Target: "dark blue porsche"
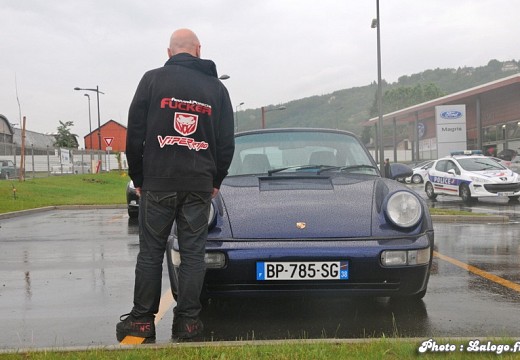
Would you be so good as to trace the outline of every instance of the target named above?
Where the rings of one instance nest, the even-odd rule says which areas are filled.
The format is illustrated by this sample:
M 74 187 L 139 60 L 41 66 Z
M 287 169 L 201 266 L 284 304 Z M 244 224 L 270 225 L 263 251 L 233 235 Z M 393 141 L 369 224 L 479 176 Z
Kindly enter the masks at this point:
M 325 296 L 336 294 L 394 297 L 420 299 L 425 295 L 432 261 L 434 234 L 431 218 L 425 202 L 406 186 L 391 179 L 382 178 L 375 162 L 359 139 L 351 133 L 337 130 L 300 128 L 296 129 L 267 129 L 244 132 L 236 135 L 236 150 L 228 175 L 212 205 L 209 221 L 210 227 L 206 249 L 206 263 L 207 267 L 203 298 L 245 295 L 266 295 L 271 296 L 313 294 Z M 178 267 L 180 260 L 174 229 L 169 241 L 168 262 L 172 291 L 176 296 Z M 400 164 L 391 164 L 392 178 L 411 176 L 411 168 Z

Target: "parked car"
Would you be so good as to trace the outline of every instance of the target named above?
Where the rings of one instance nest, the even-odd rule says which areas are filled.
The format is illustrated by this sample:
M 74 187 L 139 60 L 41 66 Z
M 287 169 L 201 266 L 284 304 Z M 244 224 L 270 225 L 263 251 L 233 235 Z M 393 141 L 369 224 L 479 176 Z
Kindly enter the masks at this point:
M 428 173 L 428 178 L 425 183 L 425 191 L 429 199 L 435 199 L 439 194 L 443 195 L 460 196 L 464 202 L 469 203 L 480 197 L 507 197 L 511 200 L 517 200 L 520 196 L 520 176 L 516 173 L 501 164 L 490 157 L 484 156 L 480 154 L 476 155 L 473 151 L 455 152 L 450 156 L 445 157 L 436 161 Z
M 510 163 L 509 168 L 515 172 L 520 174 L 520 156 L 516 156 Z
M 130 218 L 137 218 L 139 213 L 139 197 L 136 192 L 135 185 L 134 187 L 133 181 L 130 180 L 127 185 L 126 190 L 127 208 L 128 214 Z
M 434 160 L 430 160 L 419 163 L 413 167 L 412 168 L 413 173 L 411 177 L 404 178 L 406 183 L 411 183 L 418 184 L 423 183 L 425 178 L 427 177 L 428 170 L 430 169 L 434 162 Z
M 518 152 L 512 149 L 504 149 L 497 154 L 497 157 L 503 160 L 510 161 L 517 157 L 518 153 Z
M 18 168 L 17 168 L 12 160 L 0 160 L 0 179 L 9 179 L 18 176 Z
M 313 294 L 328 296 L 341 294 L 420 299 L 426 294 L 434 244 L 434 232 L 426 201 L 404 185 L 390 179 L 382 178 L 375 162 L 362 143 L 353 133 L 337 130 L 311 129 L 263 129 L 236 134 L 236 149 L 229 171 L 216 198 L 212 200 L 206 249 L 206 273 L 202 298 L 267 295 L 271 296 Z M 180 260 L 178 241 L 175 226 L 168 241 L 167 259 L 173 297 L 177 296 L 177 282 Z M 411 168 L 403 164 L 391 163 L 393 178 L 411 176 Z

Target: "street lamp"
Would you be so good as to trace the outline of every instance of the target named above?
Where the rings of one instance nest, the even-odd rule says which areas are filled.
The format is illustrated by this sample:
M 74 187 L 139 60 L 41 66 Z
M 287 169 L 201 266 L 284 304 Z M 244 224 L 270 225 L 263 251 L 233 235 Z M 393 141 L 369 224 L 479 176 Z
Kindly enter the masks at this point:
M 269 109 L 265 109 L 265 107 L 261 107 L 262 119 L 262 129 L 266 128 L 265 127 L 265 113 L 271 111 L 281 110 L 285 110 L 287 108 L 284 106 L 280 106 L 280 107 Z
M 384 151 L 383 130 L 382 95 L 381 67 L 381 56 L 380 33 L 380 25 L 379 0 L 376 0 L 376 14 L 377 18 L 372 20 L 371 28 L 377 28 L 377 58 L 378 80 L 377 96 L 378 114 L 378 125 L 377 129 L 379 141 L 379 160 L 380 170 L 384 175 Z
M 245 104 L 243 103 L 245 102 L 241 102 L 240 104 L 235 107 L 235 117 L 236 121 L 235 132 L 238 132 L 238 107 L 239 107 Z
M 230 76 L 226 74 L 222 75 L 218 78 L 221 80 L 226 80 L 230 78 Z
M 99 91 L 99 86 L 95 86 L 97 87 L 95 89 L 91 88 L 83 88 L 75 87 L 74 90 L 79 91 L 79 90 L 86 91 L 91 91 L 96 92 L 97 96 L 97 103 L 98 121 L 98 149 L 101 150 L 101 133 L 100 126 L 101 128 L 100 121 L 100 114 L 99 97 L 99 93 L 104 94 L 103 92 Z
M 90 98 L 89 94 L 83 94 L 88 98 L 88 102 L 89 124 L 89 132 L 90 145 L 89 147 L 91 151 L 92 149 L 92 139 L 91 132 L 92 134 L 91 121 L 91 113 Z M 86 144 L 85 145 L 86 147 Z

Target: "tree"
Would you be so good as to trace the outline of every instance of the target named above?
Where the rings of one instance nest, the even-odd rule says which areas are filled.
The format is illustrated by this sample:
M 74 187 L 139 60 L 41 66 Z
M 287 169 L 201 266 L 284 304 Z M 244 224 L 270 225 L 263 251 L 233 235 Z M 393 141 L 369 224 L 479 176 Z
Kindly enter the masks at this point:
M 430 83 L 424 86 L 418 84 L 413 87 L 407 86 L 403 86 L 395 87 L 385 91 L 383 97 L 383 114 L 386 114 L 444 96 L 444 94 L 434 83 Z M 370 116 L 374 117 L 378 116 L 377 92 L 370 110 Z M 367 140 L 375 136 L 374 130 L 371 126 L 367 131 L 366 129 L 362 135 L 363 141 L 368 142 Z M 405 136 L 407 132 L 407 124 L 397 126 L 397 132 L 398 136 Z M 386 138 L 392 136 L 393 132 L 392 128 L 387 126 L 384 129 L 383 137 Z
M 441 97 L 445 94 L 433 83 L 430 83 L 424 86 L 418 84 L 413 87 L 398 87 L 385 91 L 383 98 L 383 114 L 389 113 Z M 377 98 L 377 93 L 376 95 L 370 111 L 370 116 L 374 117 L 378 115 Z
M 57 134 L 55 138 L 54 146 L 62 148 L 78 148 L 77 135 L 71 133 L 70 129 L 73 125 L 72 121 L 63 122 L 59 121 L 60 125 L 57 129 Z

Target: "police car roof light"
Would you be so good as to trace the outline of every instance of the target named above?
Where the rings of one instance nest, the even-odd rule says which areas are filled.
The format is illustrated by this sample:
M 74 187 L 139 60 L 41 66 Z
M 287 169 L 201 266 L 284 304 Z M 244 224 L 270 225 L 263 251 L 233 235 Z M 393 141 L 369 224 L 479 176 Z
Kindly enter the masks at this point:
M 461 150 L 459 151 L 453 151 L 449 154 L 451 154 L 451 156 L 460 155 L 481 155 L 484 153 L 480 150 Z

